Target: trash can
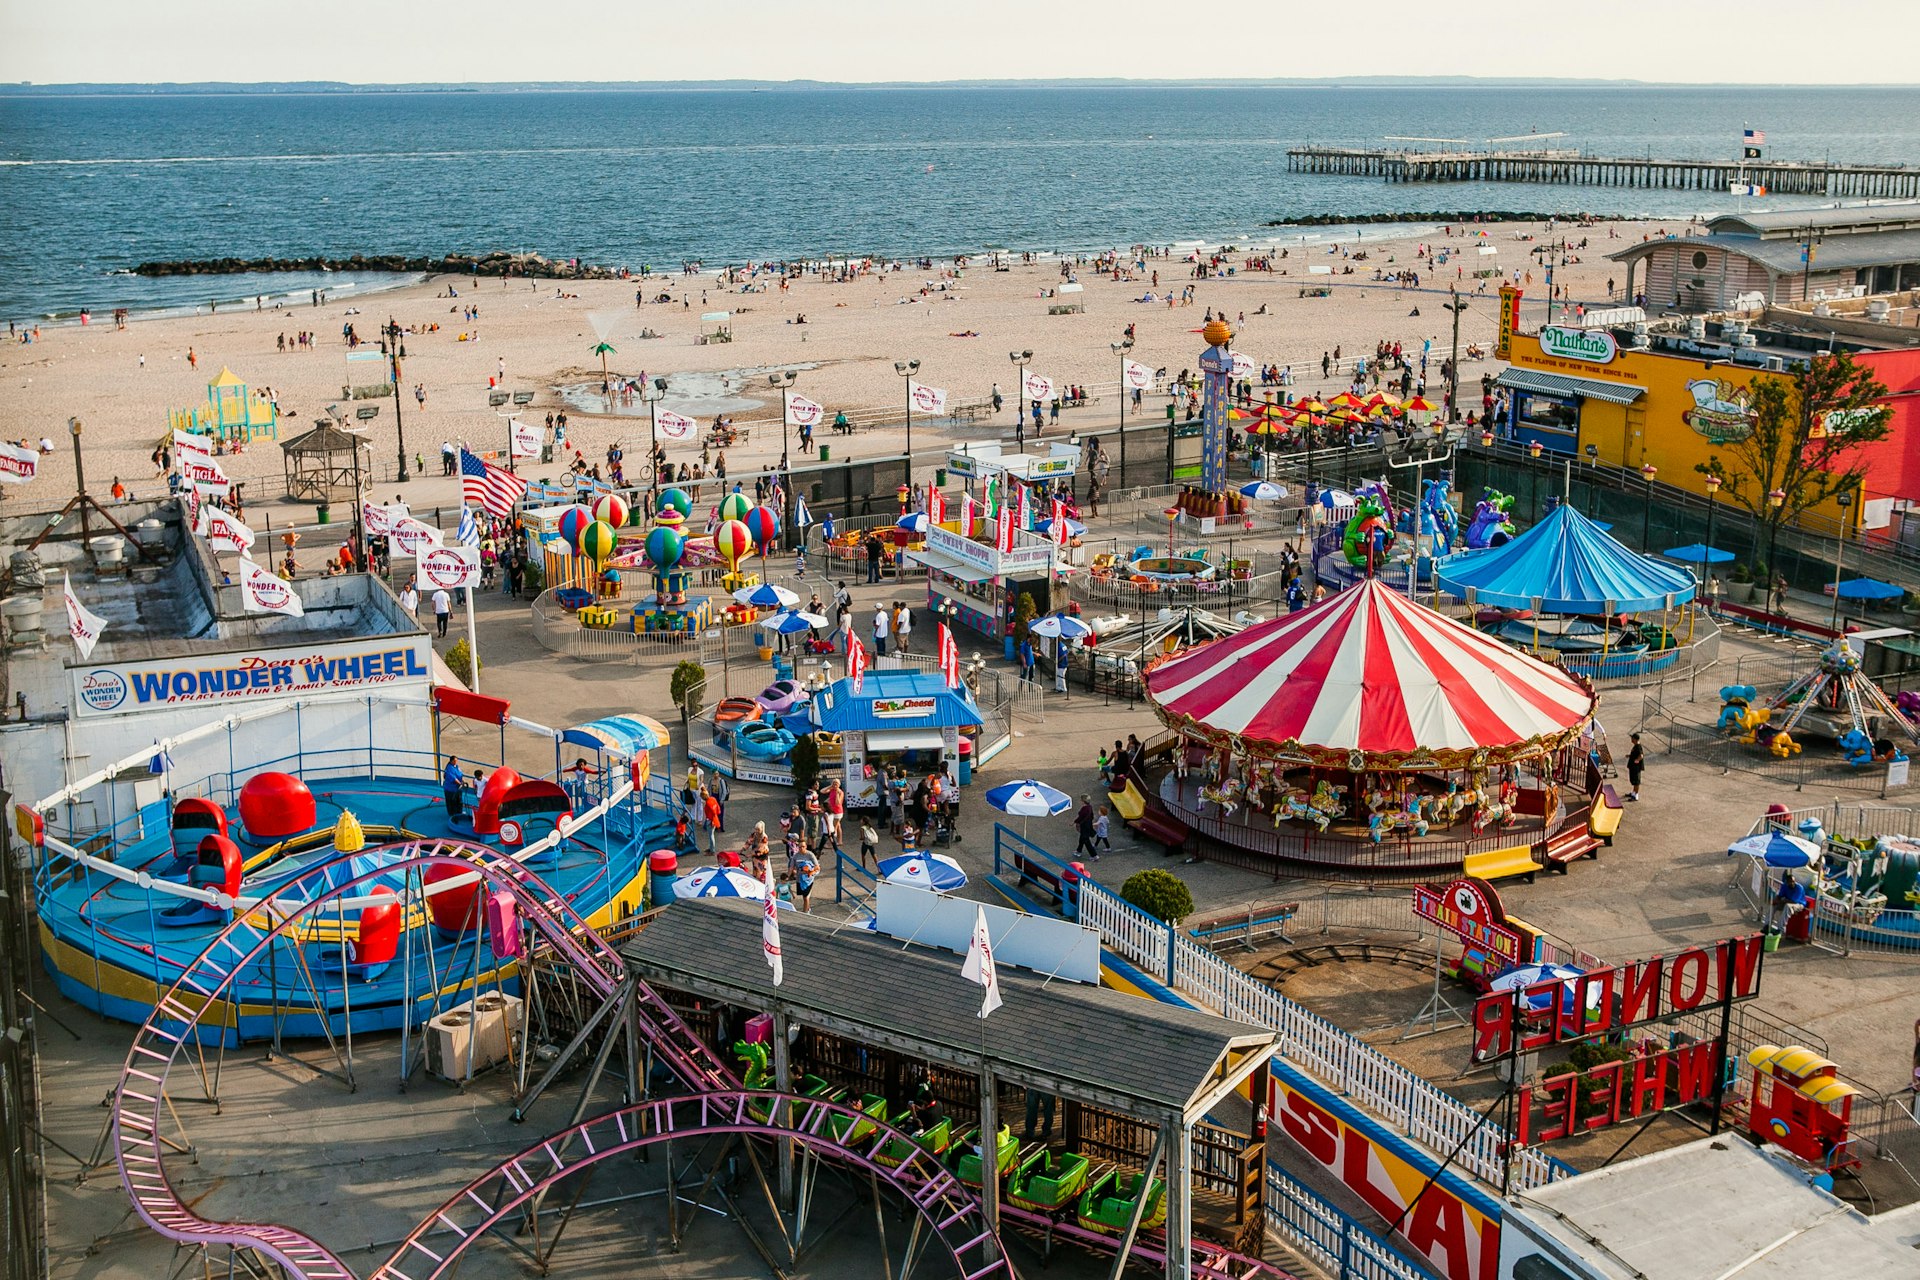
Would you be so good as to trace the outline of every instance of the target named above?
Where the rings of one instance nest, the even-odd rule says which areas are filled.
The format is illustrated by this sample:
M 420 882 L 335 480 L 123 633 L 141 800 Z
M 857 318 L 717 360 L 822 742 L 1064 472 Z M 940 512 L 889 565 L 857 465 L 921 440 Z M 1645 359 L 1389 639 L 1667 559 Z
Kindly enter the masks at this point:
M 957 780 L 961 786 L 969 785 L 971 781 L 973 744 L 972 740 L 964 735 L 959 738 L 958 749 Z
M 317 523 L 324 525 L 330 523 L 330 505 L 323 503 L 317 506 Z
M 819 457 L 819 461 L 824 462 L 830 461 L 830 445 L 821 444 L 818 451 Z
M 947 480 L 947 470 L 943 467 L 938 467 L 935 471 L 935 486 L 943 489 L 946 484 Z

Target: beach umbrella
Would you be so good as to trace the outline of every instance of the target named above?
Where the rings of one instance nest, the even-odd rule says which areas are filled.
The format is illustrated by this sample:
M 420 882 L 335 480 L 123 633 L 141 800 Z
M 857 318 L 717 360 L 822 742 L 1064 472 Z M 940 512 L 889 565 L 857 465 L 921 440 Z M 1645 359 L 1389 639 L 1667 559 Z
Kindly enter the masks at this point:
M 593 513 L 598 519 L 618 528 L 628 523 L 630 511 L 626 500 L 617 494 L 608 494 L 599 498 L 594 504 Z
M 1580 977 L 1585 971 L 1568 965 L 1546 963 L 1517 966 L 1499 975 L 1488 985 L 1491 992 L 1512 992 L 1550 982 L 1565 982 L 1564 990 L 1570 1003 L 1574 989 L 1570 980 Z M 1551 1007 L 1553 1000 L 1549 992 L 1532 992 L 1526 998 L 1530 1009 L 1540 1011 Z M 1597 990 L 1589 992 L 1589 1001 L 1596 1001 L 1599 995 Z
M 740 562 L 752 551 L 752 539 L 744 524 L 736 520 L 728 520 L 718 525 L 712 537 L 716 553 L 725 564 L 730 572 L 737 572 Z
M 1704 564 L 1713 564 L 1724 563 L 1736 559 L 1734 553 L 1707 546 L 1699 542 L 1680 547 L 1669 549 L 1661 553 L 1665 557 L 1685 563 Z
M 1811 866 L 1820 855 L 1819 846 L 1808 840 L 1775 829 L 1737 841 L 1728 847 L 1728 856 L 1740 855 L 1759 859 L 1769 868 L 1794 869 Z
M 1094 635 L 1093 628 L 1077 617 L 1064 614 L 1054 614 L 1032 622 L 1029 627 L 1030 634 L 1051 638 L 1059 638 L 1071 641 L 1082 641 Z
M 1239 491 L 1242 496 L 1255 500 L 1276 501 L 1286 497 L 1289 491 L 1283 486 L 1264 481 L 1255 481 L 1241 487 Z
M 924 535 L 929 525 L 929 518 L 926 513 L 914 512 L 900 517 L 896 522 L 896 527 L 914 535 Z
M 764 583 L 754 587 L 743 587 L 733 592 L 733 598 L 740 604 L 762 608 L 785 609 L 798 603 L 798 597 L 792 590 L 770 583 Z
M 1080 522 L 1067 517 L 1065 525 L 1069 537 L 1080 537 L 1086 532 L 1086 526 Z M 1035 527 L 1037 532 L 1050 535 L 1052 533 L 1053 521 L 1051 517 L 1038 523 Z
M 1330 399 L 1326 404 L 1330 407 L 1353 409 L 1363 407 L 1363 403 L 1360 399 L 1349 392 L 1343 392 Z
M 1322 414 L 1327 411 L 1328 405 L 1317 398 L 1310 398 L 1293 406 L 1298 410 L 1311 414 Z
M 1841 599 L 1856 600 L 1882 600 L 1898 598 L 1904 594 L 1903 588 L 1883 581 L 1867 578 L 1849 580 L 1839 583 L 1835 592 Z
M 890 883 L 939 892 L 946 892 L 964 887 L 968 882 L 968 876 L 956 861 L 946 854 L 908 853 L 880 860 L 877 865 L 879 877 Z
M 1063 812 L 1073 804 L 1070 796 L 1040 781 L 1031 779 L 1002 785 L 986 792 L 985 798 L 990 807 L 1013 816 L 1051 816 Z
M 783 609 L 762 620 L 758 625 L 763 628 L 779 634 L 794 634 L 813 629 L 824 629 L 831 625 L 828 619 L 815 614 L 787 609 Z
M 603 562 L 617 550 L 617 536 L 612 526 L 602 521 L 595 520 L 589 523 L 579 536 L 578 551 L 598 564 Z
M 1351 493 L 1338 489 L 1329 488 L 1320 490 L 1319 501 L 1322 506 L 1330 510 L 1343 507 L 1349 507 L 1355 505 L 1355 498 Z
M 677 879 L 672 887 L 674 900 L 726 897 L 765 901 L 766 895 L 765 883 L 737 867 L 705 866 Z M 791 905 L 776 898 L 776 905 L 788 909 Z

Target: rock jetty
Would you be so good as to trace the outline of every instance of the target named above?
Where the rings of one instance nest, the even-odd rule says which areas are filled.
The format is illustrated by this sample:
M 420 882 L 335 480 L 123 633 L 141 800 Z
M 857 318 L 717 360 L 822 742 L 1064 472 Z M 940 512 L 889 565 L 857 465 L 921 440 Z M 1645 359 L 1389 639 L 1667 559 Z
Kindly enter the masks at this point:
M 550 278 L 567 280 L 612 279 L 621 277 L 622 269 L 567 260 L 551 260 L 539 255 L 497 252 L 481 255 L 450 253 L 440 257 L 381 254 L 344 257 L 254 258 L 228 258 L 150 261 L 134 266 L 133 274 L 149 277 L 219 275 L 265 272 L 383 272 Z

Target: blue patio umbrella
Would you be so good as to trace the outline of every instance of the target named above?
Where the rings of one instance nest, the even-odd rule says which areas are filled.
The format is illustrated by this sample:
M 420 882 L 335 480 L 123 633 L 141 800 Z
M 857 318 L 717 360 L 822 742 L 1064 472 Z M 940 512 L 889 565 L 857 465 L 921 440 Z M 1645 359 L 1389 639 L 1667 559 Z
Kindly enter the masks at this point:
M 1494 978 L 1489 985 L 1490 990 L 1496 992 L 1520 991 L 1546 983 L 1557 982 L 1563 983 L 1563 998 L 1570 1009 L 1574 988 L 1570 983 L 1582 975 L 1585 971 L 1571 966 L 1549 963 L 1516 966 Z M 1544 1011 L 1552 1005 L 1553 999 L 1550 991 L 1531 991 L 1525 997 L 1529 1008 L 1536 1011 Z M 1597 991 L 1588 993 L 1590 1002 L 1597 999 Z
M 723 897 L 741 898 L 764 902 L 767 896 L 765 884 L 746 871 L 736 868 L 720 866 L 705 866 L 677 879 L 673 886 L 674 900 Z M 791 905 L 777 899 L 777 906 L 786 907 Z
M 1355 502 L 1354 496 L 1347 491 L 1329 488 L 1320 490 L 1318 502 L 1327 509 L 1333 509 L 1353 506 Z
M 754 587 L 743 587 L 734 592 L 734 599 L 741 604 L 764 608 L 789 608 L 798 603 L 799 598 L 792 590 L 770 583 L 764 583 Z
M 939 892 L 945 892 L 964 887 L 968 882 L 968 876 L 956 861 L 947 855 L 910 852 L 878 861 L 877 868 L 880 878 L 892 883 Z
M 1081 522 L 1068 518 L 1065 523 L 1069 537 L 1078 537 L 1084 534 L 1087 527 Z M 1049 518 L 1038 523 L 1035 527 L 1037 532 L 1051 535 L 1053 520 Z
M 1042 782 L 1032 779 L 1005 784 L 989 790 L 985 796 L 987 803 L 995 809 L 1013 816 L 1050 816 L 1063 812 L 1073 804 L 1070 796 Z
M 1836 592 L 1840 598 L 1851 600 L 1884 600 L 1900 598 L 1904 593 L 1904 589 L 1893 584 L 1869 578 L 1846 580 L 1838 584 Z
M 1696 564 L 1716 564 L 1730 562 L 1737 558 L 1734 553 L 1698 543 L 1693 543 L 1680 547 L 1669 549 L 1661 553 L 1664 557 L 1685 563 Z
M 1769 868 L 1794 869 L 1810 866 L 1819 857 L 1819 847 L 1810 841 L 1775 829 L 1734 842 L 1728 849 L 1728 856 L 1741 855 L 1759 859 Z
M 828 619 L 812 613 L 787 609 L 771 615 L 757 624 L 762 628 L 780 634 L 794 634 L 814 629 L 824 629 L 830 625 Z
M 1254 481 L 1241 487 L 1238 492 L 1243 496 L 1255 500 L 1275 501 L 1285 498 L 1288 493 L 1287 487 L 1266 481 Z
M 928 528 L 929 522 L 928 516 L 922 512 L 913 512 L 901 517 L 896 523 L 896 527 L 915 534 L 924 534 Z

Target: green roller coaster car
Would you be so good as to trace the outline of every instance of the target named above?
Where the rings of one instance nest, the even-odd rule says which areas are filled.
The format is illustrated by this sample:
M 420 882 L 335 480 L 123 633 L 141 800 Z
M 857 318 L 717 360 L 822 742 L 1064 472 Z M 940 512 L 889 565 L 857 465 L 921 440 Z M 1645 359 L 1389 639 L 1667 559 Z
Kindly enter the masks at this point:
M 1052 1154 L 1043 1150 L 1032 1153 L 1021 1161 L 1009 1180 L 1007 1188 L 1007 1201 L 1022 1208 L 1045 1213 L 1057 1211 L 1070 1206 L 1086 1184 L 1090 1163 L 1086 1157 L 1073 1153 Z
M 976 1127 L 968 1132 L 949 1149 L 959 1153 L 954 1160 L 953 1171 L 962 1183 L 974 1187 L 982 1186 L 981 1167 L 981 1154 L 978 1148 L 978 1131 Z M 997 1146 L 997 1173 L 1004 1174 L 1012 1168 L 1018 1152 L 1018 1143 L 1007 1126 L 998 1131 Z
M 1089 1230 L 1110 1234 L 1123 1234 L 1132 1218 L 1144 1175 L 1126 1173 L 1116 1168 L 1107 1168 L 1082 1193 L 1076 1214 L 1079 1225 Z M 1140 1220 L 1140 1230 L 1150 1230 L 1165 1224 L 1166 1212 L 1163 1181 L 1154 1178 L 1149 1189 L 1146 1209 Z

